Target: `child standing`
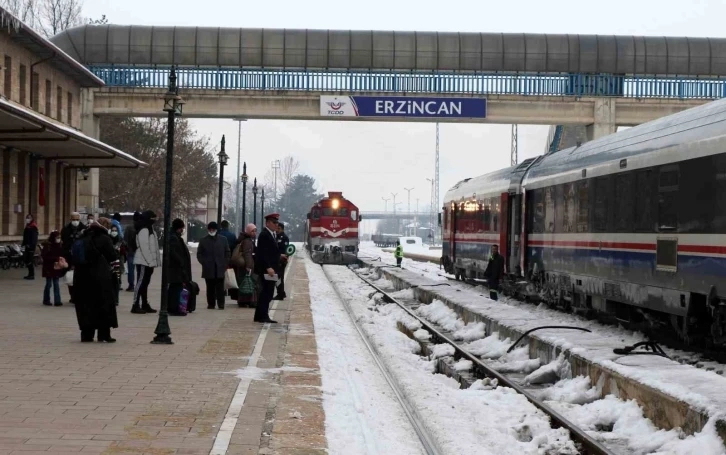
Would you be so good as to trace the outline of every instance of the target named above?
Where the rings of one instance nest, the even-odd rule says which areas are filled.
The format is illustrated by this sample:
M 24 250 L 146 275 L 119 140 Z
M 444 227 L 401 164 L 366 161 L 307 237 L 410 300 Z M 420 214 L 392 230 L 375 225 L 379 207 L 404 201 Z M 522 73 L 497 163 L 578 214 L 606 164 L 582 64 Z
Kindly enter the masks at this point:
M 49 238 L 43 247 L 41 253 L 43 262 L 42 271 L 42 275 L 46 280 L 43 297 L 43 305 L 51 306 L 50 293 L 51 286 L 53 287 L 54 301 L 54 306 L 62 306 L 59 284 L 59 278 L 63 275 L 63 271 L 55 267 L 62 255 L 62 248 L 61 239 L 58 231 L 55 230 L 50 233 Z

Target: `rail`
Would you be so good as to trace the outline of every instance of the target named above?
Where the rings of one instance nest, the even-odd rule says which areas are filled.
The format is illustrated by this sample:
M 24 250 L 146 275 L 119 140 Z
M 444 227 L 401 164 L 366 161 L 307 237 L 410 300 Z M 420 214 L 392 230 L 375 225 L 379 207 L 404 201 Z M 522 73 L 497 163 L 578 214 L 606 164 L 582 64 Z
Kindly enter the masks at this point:
M 398 383 L 385 365 L 381 362 L 379 353 L 375 346 L 370 343 L 367 337 L 361 328 L 347 300 L 343 297 L 335 284 L 326 271 L 324 266 L 321 264 L 324 273 L 328 279 L 343 305 L 352 323 L 382 374 L 394 393 L 403 410 L 407 416 L 414 430 L 428 455 L 438 455 L 442 453 L 438 447 L 435 440 L 429 433 L 417 412 L 409 402 L 405 399 Z
M 176 67 L 179 86 L 183 89 L 237 90 L 248 91 L 338 92 L 351 93 L 378 92 L 414 94 L 505 95 L 534 96 L 605 97 L 688 99 L 717 99 L 726 97 L 726 78 L 709 78 L 666 76 L 643 76 L 577 73 L 473 73 L 404 71 L 400 70 L 377 71 L 293 70 L 258 68 L 197 67 Z M 109 64 L 88 66 L 90 70 L 110 87 L 167 88 L 171 66 L 134 66 Z
M 516 383 L 510 380 L 505 376 L 489 367 L 478 358 L 462 348 L 455 342 L 440 332 L 429 323 L 417 315 L 403 304 L 362 276 L 356 274 L 359 278 L 378 292 L 382 294 L 387 301 L 395 304 L 420 323 L 432 336 L 433 340 L 451 345 L 455 349 L 456 355 L 472 362 L 475 373 L 482 377 L 496 378 L 499 384 L 513 389 L 524 396 L 529 402 L 549 416 L 558 425 L 567 429 L 575 441 L 581 444 L 585 454 L 596 455 L 615 455 L 613 453 L 558 412 L 538 399 L 533 395 Z

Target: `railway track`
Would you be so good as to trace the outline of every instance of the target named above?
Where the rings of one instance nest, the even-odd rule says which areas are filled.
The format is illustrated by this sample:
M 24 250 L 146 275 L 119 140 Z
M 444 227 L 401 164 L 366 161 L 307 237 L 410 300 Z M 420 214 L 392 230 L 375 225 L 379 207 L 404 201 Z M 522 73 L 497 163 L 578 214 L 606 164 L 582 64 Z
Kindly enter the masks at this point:
M 491 368 L 456 342 L 440 331 L 430 323 L 416 314 L 406 305 L 364 277 L 354 273 L 358 278 L 377 292 L 381 294 L 386 302 L 396 305 L 421 324 L 423 328 L 431 334 L 431 339 L 437 343 L 447 343 L 455 349 L 455 358 L 470 360 L 473 365 L 472 372 L 479 378 L 497 379 L 499 385 L 511 388 L 523 396 L 536 407 L 550 417 L 553 426 L 565 428 L 569 431 L 571 438 L 577 445 L 580 453 L 592 455 L 613 455 L 615 454 L 589 435 L 572 422 L 511 379 Z M 434 444 L 428 445 L 424 442 L 433 441 L 425 429 L 425 425 L 412 407 L 407 401 L 396 384 L 395 378 L 387 370 L 376 351 L 359 325 L 347 300 L 342 296 L 335 283 L 326 272 L 326 274 L 344 305 L 356 329 L 376 360 L 376 362 L 392 388 L 415 428 L 428 453 L 439 453 Z

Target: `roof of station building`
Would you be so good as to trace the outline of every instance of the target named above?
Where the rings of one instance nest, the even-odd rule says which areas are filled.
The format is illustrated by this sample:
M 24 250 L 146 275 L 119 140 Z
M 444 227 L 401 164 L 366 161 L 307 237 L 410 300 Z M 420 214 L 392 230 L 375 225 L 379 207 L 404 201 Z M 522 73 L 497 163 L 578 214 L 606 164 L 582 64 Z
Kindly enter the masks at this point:
M 726 76 L 726 39 L 677 37 L 556 34 L 334 30 L 145 26 L 113 25 L 85 25 L 67 30 L 52 38 L 52 42 L 83 64 L 152 65 L 310 69 L 488 72 L 577 73 L 601 73 L 647 75 Z
M 24 23 L 4 8 L 0 7 L 0 27 L 8 33 L 11 40 L 24 47 L 34 54 L 40 61 L 47 61 L 64 73 L 71 77 L 83 87 L 99 87 L 105 85 L 102 80 L 56 45 L 42 36 L 31 27 Z

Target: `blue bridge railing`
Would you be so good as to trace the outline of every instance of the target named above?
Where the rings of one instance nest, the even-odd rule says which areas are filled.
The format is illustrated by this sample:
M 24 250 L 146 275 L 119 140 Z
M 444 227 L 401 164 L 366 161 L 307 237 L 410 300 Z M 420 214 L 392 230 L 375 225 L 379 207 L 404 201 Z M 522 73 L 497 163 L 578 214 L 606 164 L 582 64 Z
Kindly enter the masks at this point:
M 263 90 L 309 92 L 384 92 L 422 94 L 509 95 L 536 96 L 576 96 L 693 99 L 716 99 L 726 97 L 726 78 L 665 77 L 648 77 L 601 74 L 554 74 L 403 72 L 362 71 L 348 72 L 343 71 L 181 67 L 177 67 L 178 84 L 181 88 L 223 90 Z M 170 67 L 108 66 L 89 66 L 91 71 L 103 80 L 108 86 L 154 88 L 167 88 Z

